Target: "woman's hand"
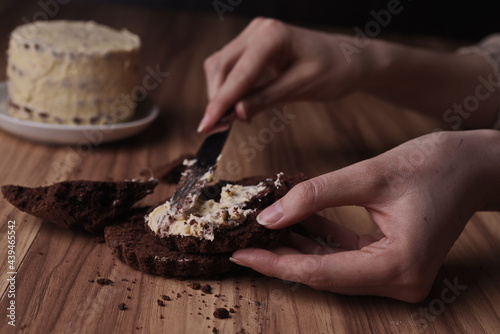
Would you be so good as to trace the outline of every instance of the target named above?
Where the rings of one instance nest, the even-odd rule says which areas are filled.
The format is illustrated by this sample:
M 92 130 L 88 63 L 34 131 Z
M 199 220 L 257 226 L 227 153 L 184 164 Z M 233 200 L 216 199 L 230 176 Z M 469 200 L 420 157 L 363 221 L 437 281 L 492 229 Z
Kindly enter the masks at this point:
M 500 178 L 500 132 L 490 130 L 478 130 L 465 132 L 440 132 L 424 136 L 403 144 L 379 156 L 304 182 L 293 188 L 287 195 L 265 210 L 257 217 L 260 223 L 271 229 L 283 228 L 300 222 L 313 238 L 309 238 L 293 232 L 285 246 L 273 250 L 253 249 L 238 250 L 231 256 L 234 262 L 251 268 L 266 275 L 306 284 L 314 288 L 345 294 L 380 295 L 416 303 L 426 297 L 438 271 L 447 254 L 473 213 L 487 205 L 499 200 Z M 360 205 L 366 209 L 380 229 L 369 235 L 357 235 L 346 227 L 312 214 L 326 208 L 345 205 Z M 327 238 L 330 246 L 318 242 L 317 237 Z M 341 245 L 332 247 L 332 241 Z
M 257 112 L 284 101 L 333 99 L 352 91 L 364 68 L 360 56 L 356 55 L 347 60 L 338 44 L 344 42 L 351 43 L 352 38 L 346 36 L 324 33 L 288 25 L 272 19 L 257 18 L 253 20 L 241 34 L 222 49 L 205 60 L 205 71 L 208 91 L 209 103 L 198 130 L 207 133 L 211 131 L 214 125 L 230 107 L 235 106 L 237 117 L 242 120 L 248 120 Z

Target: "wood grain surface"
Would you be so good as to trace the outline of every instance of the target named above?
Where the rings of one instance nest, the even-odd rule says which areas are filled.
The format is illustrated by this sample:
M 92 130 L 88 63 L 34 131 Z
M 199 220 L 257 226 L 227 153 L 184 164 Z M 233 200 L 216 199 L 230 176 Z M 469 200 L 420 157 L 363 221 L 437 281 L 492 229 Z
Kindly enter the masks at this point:
M 6 255 L 0 256 L 0 333 L 212 333 L 213 328 L 225 333 L 500 333 L 500 213 L 479 213 L 474 216 L 448 256 L 427 299 L 421 303 L 409 304 L 384 298 L 344 296 L 312 290 L 305 286 L 257 275 L 248 275 L 217 280 L 195 280 L 213 285 L 213 294 L 204 294 L 187 286 L 193 280 L 179 280 L 153 276 L 133 270 L 114 258 L 105 244 L 95 242 L 93 236 L 63 230 L 19 211 L 1 197 L 0 202 L 0 254 L 8 253 L 8 221 L 15 221 L 16 258 L 15 299 L 9 297 L 9 270 Z M 195 152 L 203 137 L 194 133 L 206 101 L 202 61 L 230 40 L 249 22 L 228 12 L 222 22 L 215 13 L 195 13 L 168 11 L 163 9 L 74 3 L 59 5 L 53 18 L 93 20 L 118 28 L 126 27 L 141 36 L 143 43 L 141 58 L 142 76 L 148 67 L 170 73 L 149 95 L 161 108 L 160 117 L 144 132 L 132 138 L 110 144 L 48 145 L 27 141 L 0 131 L 0 184 L 45 185 L 68 179 L 117 180 L 136 178 L 185 152 Z M 251 124 L 236 123 L 232 131 L 218 172 L 220 176 L 238 179 L 245 176 L 303 172 L 310 176 L 315 176 L 376 155 L 405 141 L 446 125 L 357 92 L 333 103 L 297 103 L 281 106 L 257 117 Z M 9 32 L 26 18 L 30 19 L 44 9 L 33 1 L 7 1 L 0 4 L 0 50 L 6 50 Z M 324 211 L 326 216 L 362 234 L 375 228 L 363 208 L 342 207 Z M 389 38 L 440 50 L 454 48 L 456 43 L 428 38 L 407 38 L 385 35 Z M 143 200 L 142 204 L 156 204 L 172 193 L 172 186 L 160 185 L 154 194 Z M 235 308 L 230 319 L 214 319 L 213 312 L 216 307 Z M 15 328 L 8 324 L 10 300 L 15 300 Z M 455 293 L 442 294 L 451 283 L 464 286 Z M 99 278 L 110 278 L 114 285 L 102 286 L 94 282 Z M 157 305 L 163 294 L 173 298 L 164 307 Z M 5 68 L 5 53 L 0 51 L 0 68 Z M 126 303 L 128 310 L 118 310 L 119 303 Z M 286 121 L 282 121 L 284 111 L 291 117 Z

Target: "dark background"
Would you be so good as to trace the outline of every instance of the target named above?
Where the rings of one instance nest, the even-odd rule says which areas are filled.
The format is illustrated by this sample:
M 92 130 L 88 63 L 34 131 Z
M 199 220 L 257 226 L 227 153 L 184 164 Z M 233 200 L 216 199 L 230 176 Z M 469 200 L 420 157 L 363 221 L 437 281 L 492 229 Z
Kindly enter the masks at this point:
M 403 9 L 400 14 L 393 15 L 389 24 L 383 28 L 384 31 L 420 34 L 476 40 L 490 33 L 500 31 L 500 0 L 459 1 L 419 0 L 399 0 Z M 224 15 L 257 16 L 268 16 L 300 24 L 316 24 L 337 26 L 349 28 L 359 27 L 362 31 L 368 22 L 375 18 L 369 13 L 373 10 L 377 12 L 387 8 L 388 0 L 357 1 L 341 0 L 275 0 L 219 0 L 219 3 L 226 3 L 234 9 Z M 215 14 L 214 0 L 75 0 L 79 2 L 97 2 L 126 4 L 136 6 L 144 6 L 181 9 L 196 11 L 207 11 Z

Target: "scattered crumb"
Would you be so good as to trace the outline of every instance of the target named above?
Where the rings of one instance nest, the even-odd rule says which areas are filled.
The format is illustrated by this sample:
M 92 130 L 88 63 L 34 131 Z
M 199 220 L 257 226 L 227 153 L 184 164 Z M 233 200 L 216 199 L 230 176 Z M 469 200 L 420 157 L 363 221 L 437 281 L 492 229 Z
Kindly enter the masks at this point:
M 191 282 L 193 283 L 189 283 L 188 286 L 192 288 L 193 290 L 197 290 L 201 289 L 201 284 L 198 282 Z
M 258 308 L 259 307 L 261 306 L 261 303 L 258 301 L 256 301 L 255 304 Z
M 214 334 L 218 334 L 219 333 L 218 329 L 214 327 L 212 330 L 212 333 Z
M 237 312 L 233 309 L 235 308 L 230 308 L 229 312 L 231 313 L 235 313 Z
M 89 279 L 88 282 L 92 283 L 96 283 L 95 282 L 93 279 Z
M 96 282 L 101 285 L 111 285 L 115 282 L 111 280 L 106 278 L 98 278 Z
M 201 287 L 201 291 L 207 294 L 211 294 L 212 292 L 212 286 L 210 284 L 206 284 L 202 286 Z
M 118 309 L 124 311 L 122 310 L 127 310 L 128 308 L 125 303 L 122 303 L 118 305 Z
M 220 319 L 225 319 L 230 317 L 229 311 L 227 309 L 223 308 L 217 308 L 214 312 L 213 314 L 215 318 Z
M 121 281 L 128 282 L 129 280 L 125 278 L 121 279 Z
M 165 305 L 164 301 L 159 299 L 158 298 L 157 303 L 158 305 L 162 307 L 166 306 Z
M 129 287 L 127 287 L 127 291 L 131 291 L 132 289 Z
M 171 301 L 171 298 L 167 295 L 163 295 L 161 296 L 163 300 L 167 301 Z
M 131 296 L 127 296 L 127 299 L 132 299 L 132 297 Z
M 42 252 L 37 253 L 40 255 L 44 255 L 44 253 Z
M 164 319 L 166 318 L 162 315 L 160 315 L 160 319 Z

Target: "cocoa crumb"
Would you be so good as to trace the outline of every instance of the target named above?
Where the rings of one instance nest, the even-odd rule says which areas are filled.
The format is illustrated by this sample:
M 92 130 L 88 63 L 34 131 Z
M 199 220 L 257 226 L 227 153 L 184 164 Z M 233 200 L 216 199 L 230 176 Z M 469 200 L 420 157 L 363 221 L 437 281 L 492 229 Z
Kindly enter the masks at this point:
M 159 299 L 158 298 L 157 303 L 160 307 L 164 307 L 165 305 L 164 301 Z
M 198 282 L 193 282 L 187 285 L 193 289 L 193 290 L 197 290 L 201 289 L 201 284 Z
M 97 278 L 97 283 L 103 286 L 106 285 L 111 285 L 115 282 L 111 280 L 106 278 L 99 278 L 98 280 Z
M 206 284 L 202 286 L 201 287 L 201 291 L 207 294 L 211 294 L 212 292 L 212 286 L 210 284 Z
M 161 296 L 163 300 L 167 301 L 171 301 L 171 298 L 167 295 L 163 295 Z
M 88 282 L 90 283 L 94 283 L 96 282 L 92 279 L 89 279 Z
M 166 318 L 162 315 L 160 315 L 160 319 L 164 319 Z
M 212 330 L 212 333 L 214 334 L 218 334 L 219 333 L 218 329 L 214 327 Z
M 229 312 L 231 313 L 235 313 L 237 312 L 233 309 L 235 308 L 230 308 Z
M 122 303 L 118 305 L 118 309 L 124 311 L 122 310 L 127 310 L 128 308 L 125 303 Z
M 223 308 L 217 308 L 214 312 L 213 314 L 215 318 L 220 319 L 225 319 L 230 317 L 229 311 L 227 309 Z

